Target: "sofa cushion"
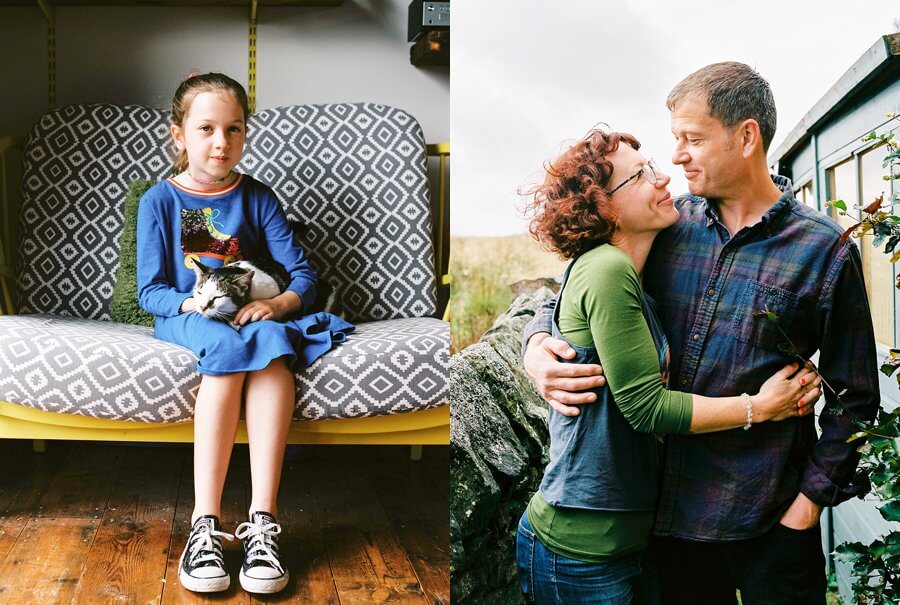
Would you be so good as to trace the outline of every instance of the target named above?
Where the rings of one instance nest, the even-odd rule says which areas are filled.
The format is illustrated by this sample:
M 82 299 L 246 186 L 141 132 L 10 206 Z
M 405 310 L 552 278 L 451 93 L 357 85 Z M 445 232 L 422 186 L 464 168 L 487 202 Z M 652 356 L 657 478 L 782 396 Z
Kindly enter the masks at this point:
M 188 349 L 154 338 L 150 327 L 43 314 L 0 317 L 0 400 L 54 412 L 78 414 L 91 417 L 144 422 L 176 422 L 190 420 L 201 377 L 196 371 L 196 357 Z M 449 404 L 449 324 L 432 318 L 413 318 L 361 323 L 344 344 L 337 347 L 297 375 L 297 418 L 317 419 L 376 416 L 429 408 Z
M 343 292 L 342 302 L 346 317 L 352 322 L 432 316 L 437 308 L 425 146 L 420 126 L 408 113 L 381 104 L 300 105 L 263 110 L 250 117 L 244 155 L 238 169 L 273 187 L 291 220 L 303 223 L 302 245 L 320 276 Z M 174 154 L 169 148 L 168 111 L 137 106 L 75 105 L 46 114 L 33 128 L 25 148 L 17 279 L 22 313 L 48 313 L 107 320 L 120 256 L 120 238 L 124 217 L 122 203 L 128 184 L 137 179 L 157 180 L 170 176 Z

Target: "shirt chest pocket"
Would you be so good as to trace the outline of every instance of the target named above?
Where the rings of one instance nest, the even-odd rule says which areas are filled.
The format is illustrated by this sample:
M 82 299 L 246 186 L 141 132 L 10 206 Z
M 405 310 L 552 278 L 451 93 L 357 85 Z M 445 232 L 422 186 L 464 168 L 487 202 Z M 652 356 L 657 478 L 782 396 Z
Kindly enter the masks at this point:
M 745 286 L 739 298 L 739 303 L 734 315 L 734 332 L 737 340 L 761 349 L 788 353 L 791 342 L 801 354 L 807 350 L 815 334 L 815 314 L 811 304 L 791 292 L 751 280 Z M 777 316 L 777 323 L 772 321 L 764 312 L 768 310 Z

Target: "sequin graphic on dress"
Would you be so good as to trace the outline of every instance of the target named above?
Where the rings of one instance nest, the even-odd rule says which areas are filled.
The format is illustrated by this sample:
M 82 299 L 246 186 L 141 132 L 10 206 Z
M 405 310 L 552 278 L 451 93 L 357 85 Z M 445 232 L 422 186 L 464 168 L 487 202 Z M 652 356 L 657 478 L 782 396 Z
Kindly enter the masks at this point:
M 205 208 L 203 209 L 182 209 L 181 247 L 185 255 L 185 266 L 193 269 L 192 258 L 206 257 L 220 259 L 225 264 L 243 259 L 240 249 L 239 239 L 219 230 L 225 226 L 218 219 L 221 211 L 217 209 Z

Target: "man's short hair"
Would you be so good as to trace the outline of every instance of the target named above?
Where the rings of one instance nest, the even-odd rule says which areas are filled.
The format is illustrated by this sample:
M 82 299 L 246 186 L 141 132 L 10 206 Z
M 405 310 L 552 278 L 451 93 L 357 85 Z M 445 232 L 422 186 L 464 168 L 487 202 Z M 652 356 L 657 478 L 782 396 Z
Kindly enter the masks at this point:
M 672 89 L 665 102 L 670 112 L 679 101 L 688 96 L 696 95 L 707 100 L 709 114 L 720 121 L 728 128 L 733 128 L 746 119 L 754 119 L 760 126 L 764 152 L 768 150 L 776 129 L 776 111 L 773 94 L 767 81 L 751 67 L 739 62 L 722 62 L 706 66 L 687 76 Z

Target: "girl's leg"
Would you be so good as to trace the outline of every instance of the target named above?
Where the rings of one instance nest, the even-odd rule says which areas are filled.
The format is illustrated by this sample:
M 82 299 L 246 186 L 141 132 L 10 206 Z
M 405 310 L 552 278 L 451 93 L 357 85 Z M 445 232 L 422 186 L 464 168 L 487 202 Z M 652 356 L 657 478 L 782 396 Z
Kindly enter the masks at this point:
M 199 516 L 210 515 L 221 517 L 221 501 L 224 484 L 237 429 L 240 412 L 242 386 L 245 380 L 244 372 L 220 376 L 203 375 L 195 404 L 194 446 L 194 475 L 195 505 L 192 517 L 192 525 Z
M 244 395 L 251 464 L 252 494 L 250 511 L 265 511 L 277 517 L 277 495 L 279 487 L 287 437 L 295 404 L 295 389 L 294 374 L 283 358 L 276 358 L 264 369 L 248 373 L 245 385 Z

